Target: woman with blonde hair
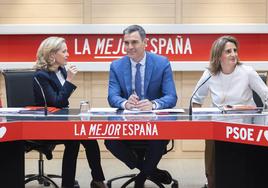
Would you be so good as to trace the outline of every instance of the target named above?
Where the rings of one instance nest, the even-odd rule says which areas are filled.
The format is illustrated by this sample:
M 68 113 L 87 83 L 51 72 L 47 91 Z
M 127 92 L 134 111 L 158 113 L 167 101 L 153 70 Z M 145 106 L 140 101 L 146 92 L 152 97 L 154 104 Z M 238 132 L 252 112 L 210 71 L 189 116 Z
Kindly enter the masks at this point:
M 69 56 L 65 39 L 60 37 L 49 37 L 43 40 L 38 49 L 37 54 L 37 59 L 35 67 L 36 71 L 34 77 L 38 80 L 33 82 L 34 93 L 35 97 L 36 105 L 40 106 L 44 106 L 45 102 L 40 88 L 37 82 L 39 82 L 44 91 L 46 102 L 48 106 L 60 108 L 64 108 L 68 107 L 69 103 L 68 99 L 76 88 L 73 82 L 74 78 L 78 71 L 75 65 L 71 65 L 69 67 L 67 71 L 65 68 Z M 75 188 L 80 186 L 75 185 L 75 179 L 76 165 L 80 142 L 85 148 L 86 154 L 89 165 L 91 169 L 92 179 L 90 186 L 92 188 L 105 188 L 106 186 L 103 182 L 105 178 L 103 172 L 100 161 L 100 152 L 97 140 L 83 140 L 79 141 L 56 141 L 59 143 L 63 143 L 65 147 L 62 166 L 62 187 L 67 188 Z

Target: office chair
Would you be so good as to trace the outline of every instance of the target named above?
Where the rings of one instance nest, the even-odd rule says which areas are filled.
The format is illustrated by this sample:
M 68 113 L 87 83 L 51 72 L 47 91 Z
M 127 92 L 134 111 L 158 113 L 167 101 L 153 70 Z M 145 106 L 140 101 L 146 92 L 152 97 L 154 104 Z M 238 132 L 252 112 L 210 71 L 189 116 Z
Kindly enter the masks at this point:
M 122 188 L 126 188 L 130 183 L 134 182 L 137 174 L 127 174 L 129 175 L 124 175 L 110 179 L 107 182 L 107 184 L 108 188 L 112 188 L 112 182 L 122 179 L 129 178 L 121 187 Z M 132 148 L 133 152 L 140 153 L 145 153 L 146 151 L 146 143 L 141 142 L 140 141 L 138 145 L 135 141 L 135 144 L 129 146 L 131 150 Z M 149 177 L 146 179 L 152 182 L 160 188 L 165 188 L 165 186 L 160 182 L 154 179 L 152 179 Z M 179 188 L 179 185 L 177 180 L 172 178 L 171 187 L 172 188 Z M 171 140 L 171 146 L 170 148 L 165 150 L 163 154 L 165 154 L 172 150 L 173 150 L 174 146 L 174 140 Z M 144 160 L 143 158 L 139 158 L 138 160 Z M 141 156 L 143 155 L 139 155 L 137 156 Z
M 255 103 L 257 107 L 263 107 L 264 105 L 261 99 L 258 94 L 254 91 L 253 92 L 253 98 Z M 266 85 L 267 79 L 267 73 L 262 73 L 264 74 L 259 74 L 259 75 Z
M 6 92 L 7 102 L 7 107 L 17 107 L 34 106 L 35 102 L 34 100 L 33 85 L 33 78 L 34 70 L 22 69 L 24 70 L 6 70 L 2 71 L 5 81 Z M 44 166 L 43 153 L 50 155 L 46 155 L 48 159 L 52 159 L 52 151 L 55 147 L 55 144 L 47 144 L 37 141 L 32 141 L 28 140 L 30 141 L 25 141 L 25 151 L 28 152 L 32 150 L 36 150 L 39 154 L 38 167 L 38 174 L 31 174 L 25 175 L 25 184 L 31 181 L 37 180 L 40 184 L 46 186 L 50 186 L 51 183 L 56 188 L 60 187 L 50 178 L 62 178 L 59 175 L 47 174 L 44 173 Z

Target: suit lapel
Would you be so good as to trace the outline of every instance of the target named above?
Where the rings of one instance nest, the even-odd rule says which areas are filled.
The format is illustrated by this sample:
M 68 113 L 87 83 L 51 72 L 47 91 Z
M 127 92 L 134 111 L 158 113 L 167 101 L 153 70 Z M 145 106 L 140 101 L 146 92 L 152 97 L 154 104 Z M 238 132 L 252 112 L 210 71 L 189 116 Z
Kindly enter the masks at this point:
M 62 87 L 62 86 L 55 72 L 50 72 L 52 81 L 54 82 L 58 89 L 59 91 Z
M 66 67 L 62 67 L 60 70 L 65 80 L 67 77 L 67 72 L 65 68 Z
M 126 87 L 128 98 L 132 93 L 132 76 L 131 67 L 131 63 L 129 58 L 126 58 L 126 62 L 124 62 L 124 69 L 122 69 L 124 76 L 124 80 L 125 84 L 123 85 Z
M 147 91 L 151 78 L 154 68 L 155 65 L 149 53 L 147 53 L 146 56 L 146 64 L 145 71 L 144 86 L 144 97 L 147 97 Z

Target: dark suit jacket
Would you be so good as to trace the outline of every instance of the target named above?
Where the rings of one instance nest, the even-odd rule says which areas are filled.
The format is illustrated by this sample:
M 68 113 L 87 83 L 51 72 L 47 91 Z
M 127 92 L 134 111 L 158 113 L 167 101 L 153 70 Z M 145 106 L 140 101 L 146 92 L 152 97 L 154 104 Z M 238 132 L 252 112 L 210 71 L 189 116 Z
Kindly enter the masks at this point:
M 67 81 L 66 80 L 63 86 L 62 86 L 55 72 L 43 70 L 37 70 L 35 74 L 34 75 L 37 79 L 41 85 L 44 91 L 45 97 L 47 101 L 47 105 L 50 106 L 61 108 L 66 107 L 68 107 L 69 103 L 68 99 L 72 93 L 76 88 L 76 86 L 71 83 Z M 36 105 L 40 106 L 44 106 L 44 100 L 40 88 L 35 80 L 33 80 L 33 86 Z M 66 69 L 62 68 L 61 71 L 65 79 L 66 79 L 67 75 Z
M 160 109 L 167 108 L 171 108 L 175 106 L 177 101 L 177 96 L 171 68 L 170 64 L 167 58 L 162 56 L 147 52 L 146 53 L 146 62 L 144 84 L 144 95 L 145 99 L 151 100 L 155 100 L 160 106 L 159 107 Z M 110 69 L 108 99 L 110 106 L 118 108 L 121 108 L 121 103 L 128 99 L 132 92 L 132 81 L 131 64 L 129 56 L 125 56 L 120 59 L 111 63 Z

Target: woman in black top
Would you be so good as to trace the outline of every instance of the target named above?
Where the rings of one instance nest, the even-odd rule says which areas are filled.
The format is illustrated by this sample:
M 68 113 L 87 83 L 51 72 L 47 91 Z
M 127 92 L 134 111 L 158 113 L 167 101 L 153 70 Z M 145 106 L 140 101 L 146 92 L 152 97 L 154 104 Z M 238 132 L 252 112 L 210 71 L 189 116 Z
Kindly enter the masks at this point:
M 66 108 L 69 104 L 68 100 L 72 93 L 77 88 L 73 83 L 73 79 L 79 70 L 73 65 L 70 66 L 66 72 L 65 66 L 69 55 L 67 50 L 67 46 L 64 38 L 58 37 L 49 37 L 41 43 L 37 52 L 36 72 L 34 76 L 37 79 L 44 91 L 45 98 L 48 106 L 60 108 Z M 103 182 L 105 178 L 103 172 L 100 161 L 100 152 L 97 140 L 83 140 L 79 141 L 59 141 L 59 143 L 63 143 L 65 147 L 62 166 L 62 187 L 67 188 L 74 188 L 75 178 L 76 165 L 80 142 L 85 148 L 86 154 L 89 165 L 91 169 L 92 179 L 90 186 L 92 188 L 105 188 L 106 186 Z M 36 81 L 33 81 L 33 85 L 36 104 L 39 106 L 44 106 L 44 99 L 42 95 L 41 90 Z

